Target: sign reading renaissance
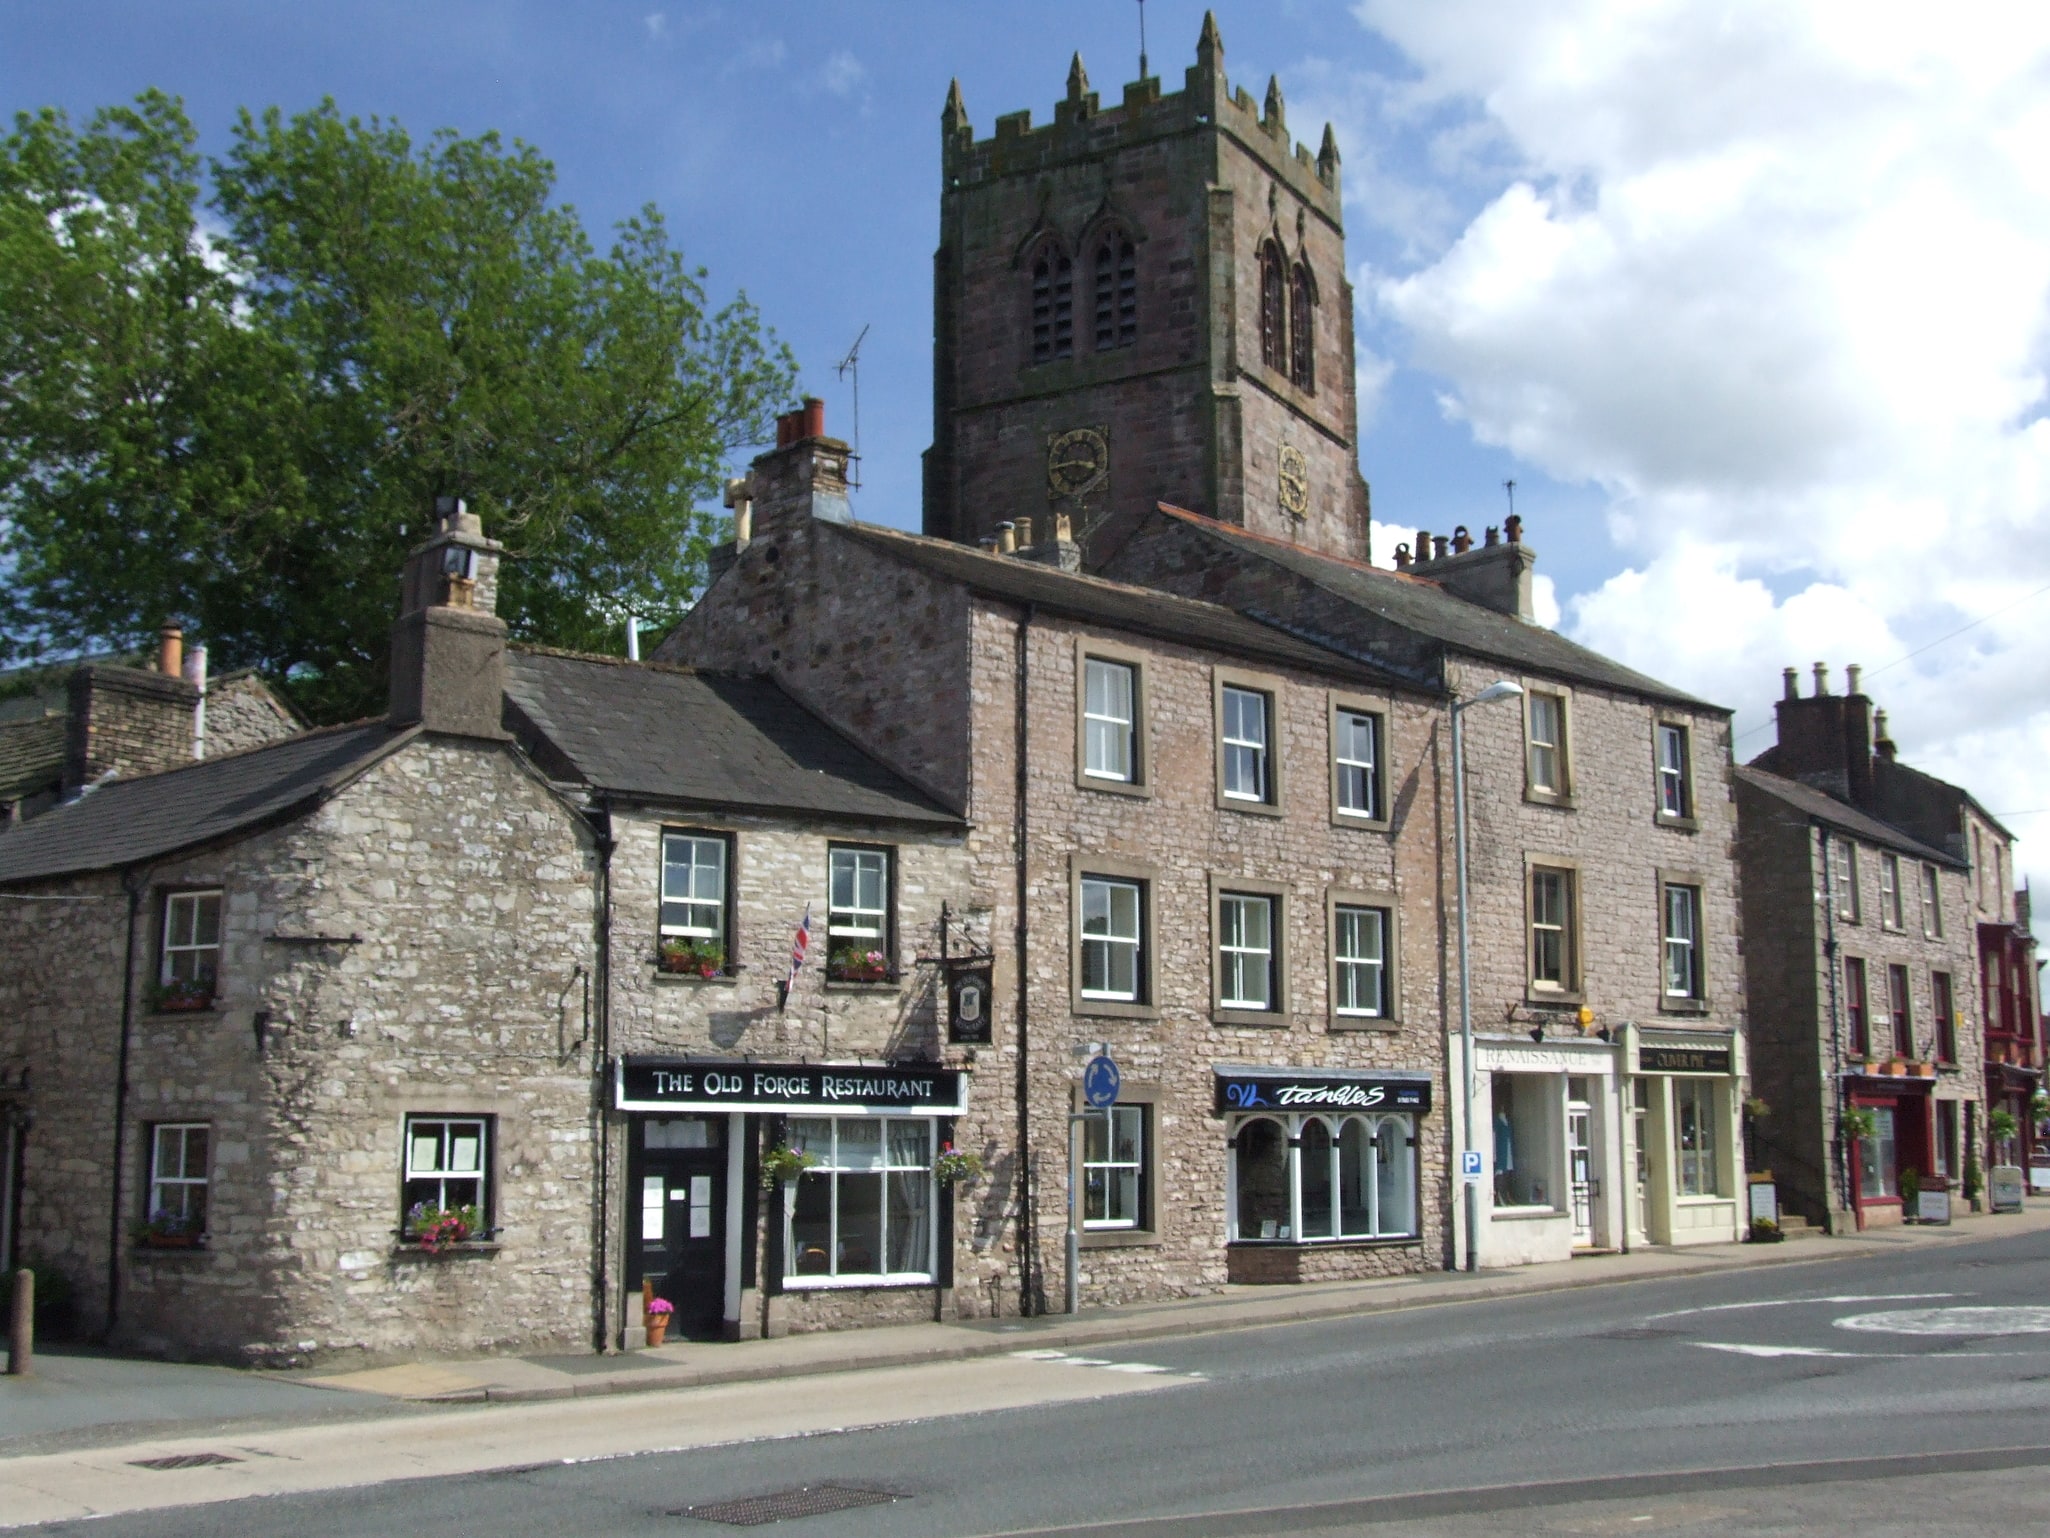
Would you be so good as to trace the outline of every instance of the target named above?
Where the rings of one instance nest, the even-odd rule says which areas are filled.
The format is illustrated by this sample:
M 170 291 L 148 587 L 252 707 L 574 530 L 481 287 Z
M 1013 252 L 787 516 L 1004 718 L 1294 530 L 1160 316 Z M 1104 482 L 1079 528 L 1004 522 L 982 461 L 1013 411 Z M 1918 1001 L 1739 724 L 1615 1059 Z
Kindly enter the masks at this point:
M 1254 1111 L 1338 1112 L 1384 1110 L 1425 1114 L 1432 1108 L 1430 1079 L 1314 1070 L 1270 1069 L 1219 1069 L 1215 1070 L 1216 1108 L 1221 1114 Z
M 965 1075 L 942 1068 L 711 1061 L 665 1058 L 625 1057 L 618 1062 L 615 1107 L 622 1110 L 665 1111 L 684 1109 L 706 1111 L 797 1112 L 834 1115 L 908 1114 L 913 1115 L 955 1115 L 965 1111 Z

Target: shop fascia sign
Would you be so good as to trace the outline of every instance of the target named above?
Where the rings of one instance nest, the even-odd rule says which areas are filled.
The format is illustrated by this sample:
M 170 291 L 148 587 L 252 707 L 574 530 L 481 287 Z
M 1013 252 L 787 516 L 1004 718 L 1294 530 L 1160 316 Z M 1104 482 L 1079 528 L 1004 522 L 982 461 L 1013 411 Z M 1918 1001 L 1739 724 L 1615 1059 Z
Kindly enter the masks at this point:
M 1733 1055 L 1730 1047 L 1672 1046 L 1659 1046 L 1640 1044 L 1638 1051 L 1638 1072 L 1652 1074 L 1709 1075 L 1728 1076 L 1733 1070 Z
M 966 1074 L 951 1069 L 916 1067 L 717 1061 L 627 1056 L 617 1063 L 615 1107 L 627 1111 L 777 1112 L 834 1115 L 957 1115 L 965 1112 Z
M 1385 1110 L 1424 1114 L 1431 1110 L 1431 1084 L 1428 1076 L 1309 1069 L 1219 1068 L 1214 1070 L 1216 1110 L 1224 1115 L 1251 1112 L 1335 1112 Z

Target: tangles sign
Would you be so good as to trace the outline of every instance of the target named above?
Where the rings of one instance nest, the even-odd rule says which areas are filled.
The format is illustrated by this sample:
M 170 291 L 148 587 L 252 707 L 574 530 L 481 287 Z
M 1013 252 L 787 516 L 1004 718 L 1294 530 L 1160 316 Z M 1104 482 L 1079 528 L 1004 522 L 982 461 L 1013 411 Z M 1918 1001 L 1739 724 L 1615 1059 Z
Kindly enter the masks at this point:
M 821 1064 L 788 1064 L 626 1057 L 618 1065 L 616 1108 L 626 1110 L 790 1111 L 844 1115 L 874 1114 L 955 1115 L 965 1110 L 965 1076 L 956 1070 Z
M 1424 1114 L 1431 1110 L 1431 1086 L 1428 1077 L 1400 1077 L 1307 1070 L 1219 1070 L 1215 1073 L 1216 1109 L 1223 1114 L 1257 1111 L 1333 1112 L 1387 1110 Z

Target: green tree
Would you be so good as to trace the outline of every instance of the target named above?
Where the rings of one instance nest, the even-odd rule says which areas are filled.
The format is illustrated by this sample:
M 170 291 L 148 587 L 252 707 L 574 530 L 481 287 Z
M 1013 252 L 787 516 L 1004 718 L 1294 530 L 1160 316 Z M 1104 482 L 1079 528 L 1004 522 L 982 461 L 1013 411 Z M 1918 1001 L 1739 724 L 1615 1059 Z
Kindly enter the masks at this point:
M 794 394 L 795 366 L 743 295 L 715 311 L 651 205 L 623 225 L 601 256 L 572 208 L 552 201 L 554 170 L 532 147 L 444 132 L 417 146 L 397 124 L 343 118 L 331 102 L 300 116 L 242 114 L 205 196 L 193 130 L 178 103 L 155 92 L 75 130 L 60 113 L 20 116 L 0 155 L 0 556 L 10 567 L 0 638 L 16 655 L 71 645 L 136 643 L 167 616 L 188 622 L 223 664 L 255 664 L 282 675 L 317 718 L 339 719 L 380 709 L 399 564 L 438 494 L 464 495 L 512 556 L 501 576 L 500 609 L 520 639 L 615 650 L 627 612 L 659 624 L 688 601 L 718 525 L 707 504 L 733 451 L 768 436 L 774 411 Z

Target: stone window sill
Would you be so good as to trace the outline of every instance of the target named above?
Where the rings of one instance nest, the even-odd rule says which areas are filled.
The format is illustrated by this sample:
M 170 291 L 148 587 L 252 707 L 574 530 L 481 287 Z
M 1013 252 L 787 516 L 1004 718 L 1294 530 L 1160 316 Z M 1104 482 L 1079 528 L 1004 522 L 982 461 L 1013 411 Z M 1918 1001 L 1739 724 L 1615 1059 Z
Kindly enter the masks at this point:
M 1576 809 L 1576 801 L 1573 793 L 1559 793 L 1526 788 L 1523 798 L 1526 804 L 1549 807 L 1557 809 L 1571 811 Z
M 1334 809 L 1331 816 L 1332 825 L 1368 833 L 1387 834 L 1391 831 L 1392 823 L 1388 818 L 1349 812 L 1342 809 Z
M 224 1012 L 217 1004 L 211 1003 L 203 1007 L 171 1009 L 165 1009 L 145 1006 L 142 1017 L 151 1023 L 172 1022 L 183 1019 L 203 1019 L 215 1017 Z
M 1706 999 L 1691 999 L 1675 997 L 1662 997 L 1659 1006 L 1659 1012 L 1663 1014 L 1705 1016 L 1712 1012 L 1711 1002 Z
M 666 987 L 678 986 L 712 988 L 729 988 L 738 986 L 739 978 L 729 973 L 721 973 L 709 978 L 694 974 L 665 972 L 650 964 L 650 971 L 655 985 Z
M 209 1253 L 209 1243 L 204 1237 L 194 1243 L 185 1245 L 160 1244 L 143 1241 L 133 1245 L 134 1253 L 152 1258 L 176 1258 L 197 1256 Z
M 1403 1027 L 1399 1018 L 1388 1016 L 1333 1016 L 1326 1027 L 1330 1033 L 1365 1032 L 1395 1033 Z
M 1084 1229 L 1079 1236 L 1079 1246 L 1084 1249 L 1157 1248 L 1165 1242 L 1157 1232 L 1137 1229 Z
M 1157 1005 L 1075 997 L 1071 1002 L 1071 1014 L 1077 1016 L 1116 1019 L 1150 1020 L 1157 1021 L 1162 1017 Z
M 1220 793 L 1217 799 L 1218 810 L 1274 818 L 1284 816 L 1284 807 L 1274 802 L 1264 802 L 1235 798 Z
M 403 1242 L 393 1246 L 394 1257 L 435 1260 L 450 1259 L 466 1256 L 494 1256 L 500 1252 L 501 1244 L 495 1240 L 464 1242 L 431 1250 L 417 1243 Z
M 1150 782 L 1144 781 L 1137 782 L 1121 781 L 1100 777 L 1093 777 L 1085 773 L 1076 775 L 1076 783 L 1079 788 L 1095 792 L 1138 799 L 1152 799 L 1153 788 Z
M 1670 814 L 1660 813 L 1655 815 L 1655 822 L 1657 826 L 1690 833 L 1698 832 L 1700 827 L 1699 819 L 1691 816 L 1678 816 Z
M 1490 1215 L 1493 1222 L 1539 1221 L 1562 1220 L 1569 1216 L 1563 1208 L 1533 1207 L 1496 1208 Z
M 1326 1251 L 1358 1251 L 1402 1247 L 1418 1247 L 1422 1242 L 1419 1235 L 1370 1236 L 1306 1239 L 1277 1239 L 1239 1238 L 1228 1241 L 1228 1248 L 1273 1250 L 1280 1249 L 1311 1252 Z
M 822 986 L 826 991 L 855 994 L 893 994 L 900 990 L 901 980 L 895 975 L 874 981 L 842 980 L 826 977 Z
M 1212 1012 L 1213 1026 L 1226 1029 L 1235 1028 L 1286 1029 L 1293 1023 L 1290 1014 L 1282 1011 L 1264 1011 L 1247 1009 L 1215 1008 Z

